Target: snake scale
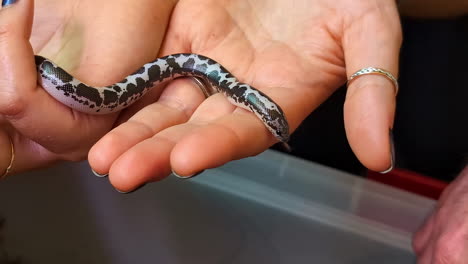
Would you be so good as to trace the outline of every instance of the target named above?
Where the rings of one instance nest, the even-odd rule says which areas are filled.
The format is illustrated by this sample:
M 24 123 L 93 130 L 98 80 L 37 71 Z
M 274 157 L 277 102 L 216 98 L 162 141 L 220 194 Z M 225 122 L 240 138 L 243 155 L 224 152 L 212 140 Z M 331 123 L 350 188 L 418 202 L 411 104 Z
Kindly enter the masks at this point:
M 158 84 L 184 76 L 200 78 L 219 92 L 225 95 L 229 101 L 236 106 L 243 108 L 252 112 L 261 120 L 269 131 L 281 142 L 287 142 L 289 138 L 289 125 L 281 108 L 275 102 L 262 92 L 247 84 L 240 82 L 227 70 L 220 64 L 212 59 L 198 54 L 187 53 L 164 56 L 144 65 L 135 72 L 119 82 L 105 87 L 92 87 L 80 81 L 51 61 L 41 56 L 35 56 L 39 83 L 50 95 L 63 104 L 81 112 L 92 114 L 105 114 L 122 110 L 141 98 L 145 93 Z

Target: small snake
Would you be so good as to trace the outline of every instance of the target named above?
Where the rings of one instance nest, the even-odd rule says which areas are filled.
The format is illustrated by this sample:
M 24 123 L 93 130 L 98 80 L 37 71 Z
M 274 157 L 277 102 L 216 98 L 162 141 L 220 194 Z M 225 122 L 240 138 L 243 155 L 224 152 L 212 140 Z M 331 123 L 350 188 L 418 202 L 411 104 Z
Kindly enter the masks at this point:
M 112 85 L 104 87 L 93 87 L 83 83 L 49 60 L 40 56 L 35 56 L 39 83 L 52 97 L 64 104 L 78 111 L 91 114 L 105 114 L 122 110 L 141 98 L 145 93 L 158 84 L 178 77 L 189 76 L 203 79 L 205 84 L 215 87 L 217 91 L 225 95 L 230 102 L 234 105 L 251 111 L 261 120 L 269 131 L 281 142 L 287 142 L 289 138 L 289 126 L 282 110 L 273 100 L 263 93 L 247 84 L 239 82 L 234 76 L 221 65 L 215 61 L 202 55 L 188 53 L 186 54 L 174 54 L 159 58 L 144 65 L 138 70 L 121 81 Z

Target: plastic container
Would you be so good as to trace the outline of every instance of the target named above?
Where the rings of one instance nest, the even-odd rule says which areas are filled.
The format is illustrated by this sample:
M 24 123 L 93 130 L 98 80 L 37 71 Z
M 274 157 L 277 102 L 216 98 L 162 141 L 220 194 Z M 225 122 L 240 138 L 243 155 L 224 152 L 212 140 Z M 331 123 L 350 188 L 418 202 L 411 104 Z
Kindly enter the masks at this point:
M 432 200 L 272 151 L 267 151 L 259 156 L 230 163 L 218 169 L 209 170 L 192 180 L 182 180 L 172 177 L 157 183 L 149 184 L 137 192 L 127 195 L 119 194 L 109 185 L 108 180 L 92 176 L 87 163 L 67 163 L 50 169 L 9 178 L 0 184 L 0 212 L 7 220 L 4 232 L 5 248 L 11 256 L 19 256 L 27 263 L 98 263 L 102 264 L 155 263 L 322 263 L 416 263 L 410 246 L 411 236 L 435 204 Z

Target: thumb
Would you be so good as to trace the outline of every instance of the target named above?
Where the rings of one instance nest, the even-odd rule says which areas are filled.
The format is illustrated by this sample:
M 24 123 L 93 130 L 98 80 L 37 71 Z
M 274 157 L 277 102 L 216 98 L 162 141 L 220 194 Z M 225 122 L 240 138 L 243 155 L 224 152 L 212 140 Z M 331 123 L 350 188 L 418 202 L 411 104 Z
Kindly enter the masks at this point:
M 68 154 L 79 157 L 83 157 L 86 151 L 111 124 L 111 118 L 101 117 L 92 117 L 72 111 L 66 106 L 54 99 L 43 89 L 37 83 L 37 72 L 34 57 L 34 53 L 29 41 L 32 25 L 34 4 L 33 0 L 3 0 L 4 5 L 0 11 L 0 113 L 20 134 L 33 141 L 38 143 L 54 153 L 61 154 Z M 104 121 L 105 118 L 107 122 L 100 122 L 98 126 L 91 126 L 98 121 Z
M 346 132 L 351 148 L 363 165 L 374 171 L 388 171 L 393 168 L 394 156 L 391 130 L 393 126 L 396 102 L 395 97 L 397 88 L 390 77 L 383 75 L 369 75 L 365 74 L 349 83 L 344 109 L 344 115 Z M 379 68 L 396 77 L 398 73 L 398 60 L 401 41 L 401 28 L 396 7 L 393 1 L 381 1 L 380 8 L 376 8 L 372 13 L 364 16 L 346 30 L 343 42 L 348 77 L 363 68 L 372 67 Z
M 6 115 L 13 115 L 19 113 L 22 103 L 21 95 L 17 93 L 18 87 L 31 87 L 36 86 L 36 72 L 32 47 L 28 41 L 31 33 L 33 14 L 33 0 L 3 0 L 0 12 L 0 91 L 1 98 L 0 103 L 0 113 Z

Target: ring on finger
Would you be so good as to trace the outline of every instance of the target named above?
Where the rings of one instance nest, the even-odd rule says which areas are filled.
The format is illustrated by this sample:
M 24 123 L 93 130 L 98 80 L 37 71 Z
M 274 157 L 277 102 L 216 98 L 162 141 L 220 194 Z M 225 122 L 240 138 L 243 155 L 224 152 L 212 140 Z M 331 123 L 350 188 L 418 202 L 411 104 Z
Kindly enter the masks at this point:
M 371 67 L 367 67 L 359 70 L 354 73 L 348 78 L 347 85 L 348 86 L 355 80 L 360 77 L 364 75 L 379 75 L 383 76 L 389 80 L 391 81 L 394 86 L 395 90 L 395 96 L 398 94 L 399 86 L 397 79 L 388 71 L 381 68 Z
M 207 98 L 215 93 L 213 90 L 212 86 L 210 85 L 204 80 L 200 78 L 196 77 L 190 77 L 194 83 L 198 86 L 205 96 Z

